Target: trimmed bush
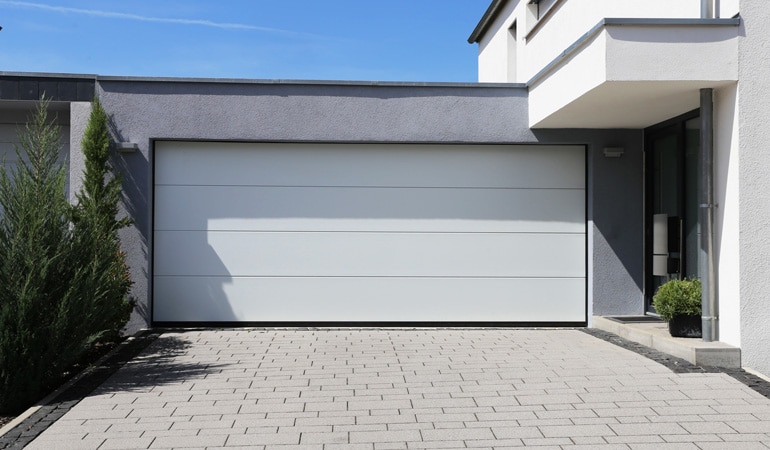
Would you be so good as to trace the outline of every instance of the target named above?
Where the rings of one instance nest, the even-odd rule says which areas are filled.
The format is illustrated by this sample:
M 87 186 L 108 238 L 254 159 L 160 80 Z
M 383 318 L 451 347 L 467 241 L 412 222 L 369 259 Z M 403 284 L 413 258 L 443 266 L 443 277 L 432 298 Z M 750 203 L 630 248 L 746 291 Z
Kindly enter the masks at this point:
M 702 288 L 700 279 L 686 279 L 682 280 L 670 280 L 659 287 L 653 298 L 653 304 L 657 313 L 666 321 L 670 321 L 674 316 L 681 315 L 700 315 L 702 312 Z

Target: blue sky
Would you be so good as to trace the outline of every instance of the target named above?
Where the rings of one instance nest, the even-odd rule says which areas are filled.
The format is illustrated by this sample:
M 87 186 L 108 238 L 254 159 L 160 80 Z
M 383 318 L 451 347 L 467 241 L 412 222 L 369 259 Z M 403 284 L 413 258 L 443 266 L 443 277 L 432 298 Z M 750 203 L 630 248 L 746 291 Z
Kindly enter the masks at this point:
M 492 0 L 90 0 L 0 1 L 0 71 L 75 73 L 108 75 L 277 79 L 412 81 L 474 82 L 477 78 L 477 47 L 465 41 Z

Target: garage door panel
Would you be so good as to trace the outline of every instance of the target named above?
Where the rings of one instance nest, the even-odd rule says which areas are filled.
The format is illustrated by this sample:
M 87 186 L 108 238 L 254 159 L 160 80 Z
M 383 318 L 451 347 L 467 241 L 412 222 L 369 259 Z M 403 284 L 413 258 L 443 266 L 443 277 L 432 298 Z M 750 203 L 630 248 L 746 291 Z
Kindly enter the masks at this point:
M 408 321 L 412 322 L 449 321 L 484 322 L 581 322 L 585 320 L 585 279 L 442 279 L 440 284 L 431 279 L 371 278 L 302 278 L 296 279 L 274 278 L 237 278 L 195 277 L 178 284 L 176 277 L 157 277 L 156 282 L 156 295 L 168 300 L 154 306 L 155 321 L 221 322 L 240 321 Z
M 449 187 L 558 188 L 584 188 L 584 148 L 577 146 L 528 146 L 399 144 L 395 145 L 367 144 L 265 143 L 159 142 L 155 145 L 156 185 L 212 185 L 308 186 L 334 186 Z M 554 158 L 562 159 L 564 165 L 553 165 Z M 184 170 L 179 170 L 179 161 L 184 161 Z
M 565 234 L 425 233 L 275 233 L 199 232 L 157 232 L 155 274 L 160 275 L 212 276 L 315 276 L 345 277 L 366 276 L 441 277 L 463 276 L 484 277 L 580 277 L 584 275 L 585 243 L 583 234 Z
M 502 322 L 586 322 L 585 148 L 581 147 L 492 145 L 218 143 L 156 142 L 154 155 L 153 320 L 166 322 L 297 321 Z
M 419 189 L 397 188 L 347 188 L 331 187 L 310 189 L 298 187 L 185 186 L 158 186 L 155 201 L 166 206 L 156 212 L 156 230 L 172 230 L 309 231 L 390 231 L 545 232 L 584 233 L 584 189 L 511 189 L 423 188 Z

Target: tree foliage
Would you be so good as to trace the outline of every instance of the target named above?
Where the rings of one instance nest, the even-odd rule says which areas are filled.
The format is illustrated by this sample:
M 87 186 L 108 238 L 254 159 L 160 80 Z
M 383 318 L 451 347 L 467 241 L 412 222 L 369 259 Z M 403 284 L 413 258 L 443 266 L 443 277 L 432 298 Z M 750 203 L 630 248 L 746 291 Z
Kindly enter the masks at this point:
M 120 249 L 118 230 L 128 222 L 116 219 L 120 197 L 120 180 L 110 177 L 106 116 L 100 106 L 94 107 L 83 144 L 86 155 L 86 184 L 78 196 L 78 203 L 72 207 L 66 199 L 67 167 L 59 161 L 59 128 L 47 118 L 48 102 L 42 99 L 32 118 L 20 135 L 20 146 L 16 147 L 17 165 L 13 168 L 0 167 L 0 412 L 15 413 L 37 400 L 96 342 L 116 337 L 128 319 L 132 306 L 126 299 L 131 283 L 124 256 Z
M 93 100 L 91 113 L 81 145 L 85 158 L 85 167 L 82 190 L 77 195 L 78 203 L 73 209 L 73 241 L 82 261 L 80 269 L 76 274 L 76 284 L 82 284 L 91 295 L 94 306 L 90 311 L 98 313 L 88 317 L 92 330 L 105 333 L 107 337 L 114 338 L 127 321 L 133 306 L 126 300 L 131 284 L 130 273 L 121 249 L 118 231 L 131 223 L 128 218 L 117 219 L 121 197 L 121 179 L 115 175 L 109 161 L 109 145 L 108 118 L 98 99 Z

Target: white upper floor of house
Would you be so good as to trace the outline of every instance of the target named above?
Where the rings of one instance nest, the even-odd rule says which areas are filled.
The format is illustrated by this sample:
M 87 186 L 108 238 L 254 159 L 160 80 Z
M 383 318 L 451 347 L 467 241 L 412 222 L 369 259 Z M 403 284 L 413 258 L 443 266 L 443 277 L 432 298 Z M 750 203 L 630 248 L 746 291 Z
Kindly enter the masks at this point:
M 479 45 L 479 82 L 526 83 L 530 89 L 530 125 L 534 128 L 633 128 L 651 126 L 662 117 L 670 117 L 697 107 L 697 92 L 699 88 L 716 87 L 737 81 L 738 0 L 494 0 L 468 40 Z M 628 101 L 640 106 L 634 113 L 627 110 Z M 586 110 L 595 111 L 589 117 Z

